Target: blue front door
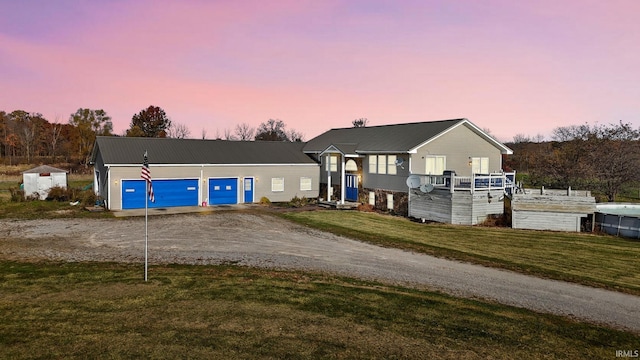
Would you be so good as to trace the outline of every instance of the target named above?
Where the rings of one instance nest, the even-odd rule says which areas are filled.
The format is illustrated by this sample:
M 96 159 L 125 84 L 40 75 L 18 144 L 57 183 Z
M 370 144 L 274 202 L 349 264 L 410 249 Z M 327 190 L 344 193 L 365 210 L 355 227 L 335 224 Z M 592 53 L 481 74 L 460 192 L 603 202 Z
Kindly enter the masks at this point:
M 253 203 L 254 201 L 254 178 L 244 178 L 243 182 L 244 194 L 244 203 Z
M 349 201 L 358 201 L 358 179 L 357 174 L 346 174 L 346 180 L 345 178 L 346 186 L 346 190 L 345 199 Z

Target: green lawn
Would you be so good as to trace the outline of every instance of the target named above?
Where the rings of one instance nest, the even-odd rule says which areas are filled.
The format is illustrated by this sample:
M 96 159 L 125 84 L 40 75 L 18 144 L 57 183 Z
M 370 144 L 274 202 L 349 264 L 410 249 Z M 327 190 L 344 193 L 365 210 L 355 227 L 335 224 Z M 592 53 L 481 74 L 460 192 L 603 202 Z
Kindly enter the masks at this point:
M 421 224 L 402 218 L 372 213 L 352 211 L 310 211 L 284 213 L 283 217 L 312 227 L 387 247 L 396 247 L 438 256 L 508 269 L 527 274 L 573 282 L 640 295 L 640 242 L 609 236 L 590 234 L 517 230 L 509 228 L 459 226 L 439 224 Z
M 521 309 L 429 292 L 325 275 L 286 271 L 275 271 L 227 266 L 151 266 L 149 282 L 142 282 L 142 266 L 104 263 L 18 263 L 0 260 L 0 358 L 43 359 L 127 358 L 314 359 L 322 358 L 353 359 L 371 358 L 458 359 L 612 359 L 618 349 L 638 349 L 640 335 L 577 322 L 562 317 L 540 314 Z

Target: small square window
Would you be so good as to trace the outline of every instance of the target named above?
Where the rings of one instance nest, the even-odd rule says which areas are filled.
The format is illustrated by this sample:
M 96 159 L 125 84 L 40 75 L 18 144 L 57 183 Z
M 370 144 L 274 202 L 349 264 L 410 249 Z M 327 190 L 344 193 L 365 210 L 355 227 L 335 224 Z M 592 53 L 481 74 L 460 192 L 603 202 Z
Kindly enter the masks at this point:
M 327 155 L 326 158 L 327 163 L 325 165 L 325 170 L 333 172 L 337 172 L 338 170 L 338 156 L 336 155 Z
M 284 178 L 272 178 L 271 181 L 272 182 L 271 189 L 272 187 L 272 192 L 283 192 L 284 190 Z
M 308 177 L 301 177 L 300 180 L 300 190 L 303 191 L 311 191 L 312 189 L 312 179 Z

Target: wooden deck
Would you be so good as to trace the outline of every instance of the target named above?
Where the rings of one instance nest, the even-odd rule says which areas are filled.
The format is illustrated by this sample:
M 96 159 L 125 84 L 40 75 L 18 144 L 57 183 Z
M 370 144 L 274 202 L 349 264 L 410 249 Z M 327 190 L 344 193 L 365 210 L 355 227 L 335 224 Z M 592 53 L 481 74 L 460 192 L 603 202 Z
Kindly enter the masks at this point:
M 515 184 L 515 173 L 492 173 L 492 174 L 468 176 L 457 176 L 453 174 L 436 176 L 428 175 L 419 175 L 421 187 L 409 189 L 409 216 L 414 218 L 453 224 L 474 225 L 484 222 L 488 216 L 504 214 L 504 197 L 514 192 Z

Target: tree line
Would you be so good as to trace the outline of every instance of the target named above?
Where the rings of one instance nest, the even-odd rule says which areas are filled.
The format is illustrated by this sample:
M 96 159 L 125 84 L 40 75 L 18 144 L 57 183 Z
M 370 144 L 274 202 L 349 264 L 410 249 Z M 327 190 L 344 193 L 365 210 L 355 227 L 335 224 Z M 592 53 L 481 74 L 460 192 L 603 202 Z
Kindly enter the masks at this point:
M 7 166 L 22 163 L 44 162 L 53 163 L 59 162 L 74 163 L 88 166 L 96 136 L 109 136 L 189 138 L 191 134 L 187 126 L 183 124 L 172 122 L 163 109 L 152 105 L 133 115 L 128 129 L 121 135 L 113 134 L 112 118 L 102 109 L 79 108 L 76 112 L 70 115 L 66 123 L 62 123 L 58 117 L 52 123 L 39 113 L 17 110 L 9 112 L 0 110 L 0 157 Z M 304 135 L 294 129 L 288 129 L 283 121 L 278 119 L 270 119 L 255 128 L 246 123 L 238 124 L 233 131 L 225 130 L 223 135 L 216 133 L 214 139 L 248 141 L 254 140 L 269 141 L 304 141 Z M 202 130 L 202 139 L 207 138 L 206 131 Z
M 504 163 L 506 170 L 515 169 L 524 176 L 520 177 L 526 185 L 538 187 L 568 188 L 592 190 L 606 195 L 608 201 L 614 201 L 623 187 L 640 181 L 640 130 L 634 129 L 631 124 L 620 121 L 618 124 L 601 125 L 576 125 L 554 128 L 550 141 L 543 141 L 540 136 L 532 138 L 520 134 L 515 136 L 513 142 L 505 144 L 514 150 L 514 154 L 506 157 Z
M 531 137 L 520 134 L 514 136 L 513 141 L 505 144 L 514 150 L 514 154 L 505 157 L 503 163 L 506 170 L 517 170 L 524 185 L 595 190 L 606 195 L 609 201 L 614 201 L 623 186 L 640 180 L 640 131 L 629 124 L 621 121 L 617 124 L 601 125 L 573 125 L 554 129 L 550 141 L 545 141 L 542 135 Z M 58 117 L 51 123 L 40 114 L 19 110 L 10 112 L 0 111 L 0 157 L 6 165 L 21 163 L 45 162 L 54 163 L 58 162 L 75 163 L 88 166 L 96 136 L 125 136 L 187 138 L 191 136 L 189 129 L 183 124 L 172 122 L 162 108 L 152 105 L 133 115 L 128 129 L 121 135 L 114 135 L 111 117 L 102 109 L 80 108 L 68 118 L 67 123 L 62 123 Z M 214 139 L 246 141 L 304 141 L 304 134 L 293 129 L 288 129 L 285 123 L 278 119 L 269 119 L 255 128 L 246 123 L 238 124 L 233 131 L 226 128 L 222 134 L 216 133 Z M 351 122 L 354 127 L 366 127 L 369 119 L 359 118 Z M 207 136 L 204 129 L 201 136 L 204 140 Z

